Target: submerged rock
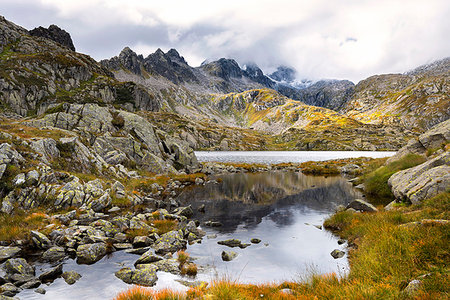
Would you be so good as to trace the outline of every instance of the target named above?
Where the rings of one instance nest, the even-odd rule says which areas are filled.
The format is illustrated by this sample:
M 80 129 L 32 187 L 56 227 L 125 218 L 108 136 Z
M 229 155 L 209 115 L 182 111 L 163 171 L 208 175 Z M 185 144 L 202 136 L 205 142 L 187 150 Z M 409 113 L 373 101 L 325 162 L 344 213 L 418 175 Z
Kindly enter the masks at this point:
M 227 240 L 219 241 L 217 243 L 220 245 L 224 245 L 230 247 L 240 247 L 241 245 L 241 241 L 237 239 L 231 239 Z

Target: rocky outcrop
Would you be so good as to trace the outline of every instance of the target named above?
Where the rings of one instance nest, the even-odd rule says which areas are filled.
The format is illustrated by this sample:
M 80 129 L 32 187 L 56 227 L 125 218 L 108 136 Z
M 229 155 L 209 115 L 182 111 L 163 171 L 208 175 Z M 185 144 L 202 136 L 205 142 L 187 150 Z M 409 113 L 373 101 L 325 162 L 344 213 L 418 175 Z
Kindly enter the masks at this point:
M 391 188 L 393 193 L 398 200 L 404 200 L 409 201 L 414 204 L 418 204 L 427 199 L 447 190 L 450 185 L 450 153 L 448 150 L 448 144 L 450 141 L 450 119 L 435 126 L 431 129 L 418 137 L 418 139 L 413 139 L 394 156 L 389 159 L 386 163 L 392 163 L 404 157 L 409 154 L 418 154 L 428 158 L 428 160 L 422 164 L 396 173 L 389 178 L 388 183 Z
M 450 152 L 447 151 L 443 153 L 435 158 L 415 167 L 398 172 L 390 177 L 388 183 L 397 199 L 408 200 L 414 204 L 420 204 L 423 200 L 428 199 L 442 192 L 447 191 L 450 184 Z
M 73 51 L 75 51 L 75 47 L 69 33 L 55 25 L 50 25 L 48 29 L 41 26 L 29 31 L 30 35 L 38 37 L 41 37 L 49 39 L 54 41 L 68 48 Z
M 317 106 L 323 107 L 331 109 L 338 111 L 342 107 L 343 107 L 350 98 L 352 96 L 355 85 L 351 82 L 347 80 L 321 80 L 303 89 L 299 90 L 295 98 L 293 99 L 299 100 L 307 104 Z

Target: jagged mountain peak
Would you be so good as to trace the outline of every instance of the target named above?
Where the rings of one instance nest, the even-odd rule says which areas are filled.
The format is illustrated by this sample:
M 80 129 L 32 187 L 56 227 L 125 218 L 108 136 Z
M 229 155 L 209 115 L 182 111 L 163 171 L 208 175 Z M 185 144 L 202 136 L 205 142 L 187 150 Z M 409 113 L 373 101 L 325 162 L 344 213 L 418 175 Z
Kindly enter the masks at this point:
M 234 59 L 220 58 L 221 59 L 205 64 L 200 67 L 205 71 L 211 75 L 219 77 L 223 79 L 228 80 L 231 78 L 242 78 L 243 72 L 238 63 Z
M 54 41 L 68 48 L 73 51 L 75 51 L 75 47 L 71 38 L 70 34 L 56 25 L 52 24 L 47 28 L 40 26 L 29 31 L 30 35 L 38 37 L 43 37 Z

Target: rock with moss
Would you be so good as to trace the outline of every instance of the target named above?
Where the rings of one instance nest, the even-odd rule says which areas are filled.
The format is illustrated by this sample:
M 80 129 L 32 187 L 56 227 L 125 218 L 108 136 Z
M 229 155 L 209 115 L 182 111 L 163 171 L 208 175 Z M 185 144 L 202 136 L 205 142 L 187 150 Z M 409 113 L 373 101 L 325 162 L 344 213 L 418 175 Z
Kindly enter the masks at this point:
M 82 264 L 92 264 L 98 261 L 104 257 L 107 253 L 107 248 L 105 243 L 99 242 L 99 243 L 80 245 L 77 249 L 76 253 L 77 259 L 77 263 Z
M 29 264 L 28 264 L 26 260 L 22 258 L 11 258 L 13 259 L 9 259 L 5 262 L 4 267 L 5 271 L 10 274 L 17 274 L 30 275 L 34 276 L 35 275 L 35 271 L 34 267 Z
M 230 261 L 234 259 L 238 256 L 238 253 L 234 251 L 222 251 L 221 257 L 223 261 Z
M 0 263 L 15 256 L 19 253 L 21 252 L 21 248 L 12 246 L 6 247 L 8 246 L 0 246 Z
M 187 243 L 185 239 L 184 241 L 183 235 L 179 230 L 175 230 L 164 234 L 158 239 L 156 240 L 154 245 L 155 253 L 165 255 L 163 254 L 172 253 L 185 248 Z
M 36 246 L 37 247 L 40 249 L 46 249 L 50 248 L 52 243 L 51 242 L 47 236 L 37 231 L 32 231 L 30 232 L 32 239 L 32 240 Z
M 48 270 L 39 275 L 39 280 L 44 283 L 51 282 L 52 282 L 57 278 L 61 276 L 63 272 L 63 264 L 60 264 L 55 267 Z
M 145 286 L 154 286 L 158 278 L 157 277 L 156 273 L 158 269 L 156 266 L 150 265 L 142 265 L 145 266 L 140 269 L 123 268 L 115 273 L 115 276 L 120 279 L 126 283 L 131 284 L 135 284 Z
M 58 246 L 54 246 L 45 251 L 42 255 L 42 259 L 46 261 L 53 262 L 57 261 L 66 257 L 65 249 L 62 247 Z
M 72 285 L 82 277 L 80 274 L 74 271 L 67 271 L 62 274 L 62 276 L 63 278 L 67 284 Z

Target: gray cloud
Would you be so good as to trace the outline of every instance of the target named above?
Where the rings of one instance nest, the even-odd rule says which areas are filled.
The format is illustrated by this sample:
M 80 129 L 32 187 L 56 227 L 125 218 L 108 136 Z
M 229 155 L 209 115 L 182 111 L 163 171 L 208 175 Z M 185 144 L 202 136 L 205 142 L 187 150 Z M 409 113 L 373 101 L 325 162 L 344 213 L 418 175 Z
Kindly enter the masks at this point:
M 166 50 L 176 48 L 192 66 L 198 65 L 205 59 L 216 59 L 222 57 L 235 58 L 241 65 L 253 61 L 268 73 L 281 64 L 296 67 L 301 78 L 339 78 L 357 81 L 374 74 L 406 71 L 421 64 L 445 57 L 450 54 L 448 39 L 450 35 L 450 4 L 447 0 L 409 1 L 407 6 L 402 0 L 359 1 L 347 0 L 330 2 L 325 0 L 309 1 L 230 0 L 226 2 L 168 0 L 163 3 L 151 1 L 87 0 L 67 1 L 47 0 L 3 0 L 1 12 L 6 18 L 28 29 L 56 24 L 71 33 L 77 50 L 90 55 L 98 60 L 115 56 L 127 45 L 146 56 L 158 48 Z

